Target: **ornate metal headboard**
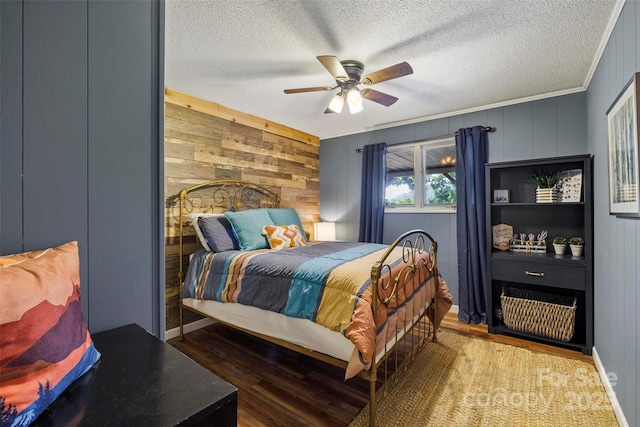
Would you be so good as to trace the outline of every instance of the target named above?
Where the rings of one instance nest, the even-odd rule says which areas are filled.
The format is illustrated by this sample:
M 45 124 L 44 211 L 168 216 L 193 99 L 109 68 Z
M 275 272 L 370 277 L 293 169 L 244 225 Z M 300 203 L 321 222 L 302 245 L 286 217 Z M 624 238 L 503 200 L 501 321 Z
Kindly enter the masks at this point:
M 244 181 L 228 180 L 213 180 L 183 189 L 179 193 L 179 268 L 178 277 L 181 285 L 183 277 L 183 236 L 186 217 L 191 213 L 222 213 L 226 211 L 235 211 L 260 208 L 271 208 L 280 207 L 281 196 L 262 186 Z

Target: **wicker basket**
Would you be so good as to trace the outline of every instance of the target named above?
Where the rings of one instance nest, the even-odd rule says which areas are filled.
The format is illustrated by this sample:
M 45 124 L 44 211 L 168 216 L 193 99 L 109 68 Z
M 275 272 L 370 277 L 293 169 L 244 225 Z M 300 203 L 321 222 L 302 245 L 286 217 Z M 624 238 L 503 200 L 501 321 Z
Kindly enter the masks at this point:
M 524 332 L 565 342 L 570 341 L 574 333 L 577 298 L 515 288 L 503 288 L 501 298 L 504 323 L 509 328 L 517 331 Z

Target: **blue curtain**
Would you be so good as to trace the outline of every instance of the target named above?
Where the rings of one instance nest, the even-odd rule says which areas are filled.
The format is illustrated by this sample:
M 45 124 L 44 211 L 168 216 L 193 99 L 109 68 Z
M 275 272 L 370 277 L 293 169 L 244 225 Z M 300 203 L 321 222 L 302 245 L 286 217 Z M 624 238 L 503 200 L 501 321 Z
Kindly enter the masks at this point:
M 456 135 L 456 179 L 457 201 L 457 238 L 459 289 L 459 320 L 466 323 L 486 323 L 486 254 L 485 165 L 487 158 L 488 147 L 487 135 L 482 126 L 460 129 Z
M 359 242 L 382 243 L 383 239 L 383 226 L 385 202 L 386 174 L 386 155 L 387 147 L 385 143 L 378 143 L 364 146 L 362 150 L 363 159 L 362 166 L 361 203 L 360 215 Z

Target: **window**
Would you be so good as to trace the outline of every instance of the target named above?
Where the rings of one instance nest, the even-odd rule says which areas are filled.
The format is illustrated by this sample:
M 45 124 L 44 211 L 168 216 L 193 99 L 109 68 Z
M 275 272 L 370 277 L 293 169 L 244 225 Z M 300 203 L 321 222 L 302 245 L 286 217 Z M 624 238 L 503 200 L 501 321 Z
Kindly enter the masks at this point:
M 410 146 L 398 148 L 394 148 L 390 145 L 387 152 L 387 180 L 385 192 L 385 202 L 387 206 L 391 205 L 396 206 L 415 206 L 415 194 L 414 189 L 415 185 L 414 178 L 415 174 L 414 147 Z
M 438 139 L 409 144 L 388 147 L 387 160 L 387 183 L 385 192 L 386 212 L 451 212 L 456 206 L 455 167 L 456 158 L 454 137 L 447 137 Z

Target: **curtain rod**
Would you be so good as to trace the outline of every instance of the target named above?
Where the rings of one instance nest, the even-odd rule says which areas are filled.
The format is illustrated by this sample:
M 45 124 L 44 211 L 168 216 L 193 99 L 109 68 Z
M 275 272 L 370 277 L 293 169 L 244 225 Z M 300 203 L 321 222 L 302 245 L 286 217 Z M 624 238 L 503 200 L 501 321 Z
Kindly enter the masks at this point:
M 454 134 L 444 135 L 432 138 L 429 138 L 425 140 L 419 140 L 406 142 L 398 144 L 393 144 L 393 146 L 403 145 L 408 144 L 414 144 L 419 142 L 423 142 L 431 140 L 449 138 L 458 136 L 457 130 Z M 482 128 L 483 133 L 484 132 L 495 132 L 496 128 L 491 127 L 487 126 Z M 354 150 L 358 153 L 361 153 L 363 149 L 362 148 L 358 148 Z

